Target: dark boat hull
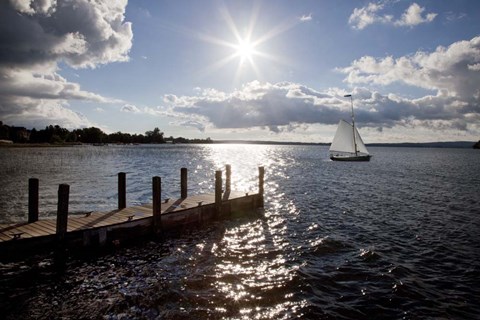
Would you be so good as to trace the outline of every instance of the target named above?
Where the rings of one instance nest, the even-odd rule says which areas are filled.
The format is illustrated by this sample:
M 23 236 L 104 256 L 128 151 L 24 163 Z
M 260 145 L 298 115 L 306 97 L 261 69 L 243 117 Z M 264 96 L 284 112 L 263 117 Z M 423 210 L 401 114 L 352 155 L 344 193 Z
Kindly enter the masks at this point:
M 331 160 L 336 161 L 370 161 L 371 155 L 364 155 L 350 156 L 332 155 L 330 157 Z

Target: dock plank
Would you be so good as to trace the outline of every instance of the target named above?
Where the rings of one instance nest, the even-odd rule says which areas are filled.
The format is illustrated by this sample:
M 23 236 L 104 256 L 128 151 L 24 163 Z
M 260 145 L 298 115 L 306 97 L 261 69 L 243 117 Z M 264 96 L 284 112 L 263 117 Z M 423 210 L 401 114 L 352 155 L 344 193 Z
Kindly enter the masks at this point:
M 29 224 L 23 225 L 21 229 L 17 229 L 21 232 L 25 232 L 29 234 L 34 237 L 40 236 L 44 236 L 49 234 L 48 232 L 36 226 Z
M 37 222 L 39 222 L 41 221 L 43 227 L 47 228 L 52 231 L 53 234 L 57 233 L 56 232 L 56 221 L 51 219 L 47 219 L 49 220 L 41 220 Z
M 56 221 L 54 220 L 48 219 L 50 220 L 40 220 L 36 222 L 35 221 L 35 226 L 37 226 L 45 230 L 51 234 L 55 234 L 56 232 Z
M 84 229 L 85 223 L 84 223 L 78 219 L 69 219 L 67 226 L 67 231 L 76 231 Z
M 42 231 L 48 234 L 53 234 L 56 232 L 55 228 L 50 225 L 46 220 L 41 220 L 34 223 L 30 224 L 30 227 L 41 230 Z
M 16 233 L 23 233 L 21 237 L 24 237 L 43 236 L 45 233 L 35 228 L 29 228 L 28 225 L 23 225 L 21 226 L 20 226 L 14 230 L 11 230 L 8 234 L 12 235 Z
M 12 237 L 9 235 L 5 234 L 2 232 L 0 232 L 0 241 L 7 241 L 11 240 Z

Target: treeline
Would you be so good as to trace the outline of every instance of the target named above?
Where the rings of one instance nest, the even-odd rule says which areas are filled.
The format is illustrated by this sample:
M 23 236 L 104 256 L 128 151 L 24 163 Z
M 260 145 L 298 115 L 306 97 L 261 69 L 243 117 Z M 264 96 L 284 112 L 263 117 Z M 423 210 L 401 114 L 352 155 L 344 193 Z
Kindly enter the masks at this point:
M 0 120 L 0 140 L 12 141 L 14 143 L 52 143 L 50 144 L 77 143 L 106 144 L 110 143 L 131 144 L 169 143 L 210 143 L 214 142 L 210 138 L 204 139 L 189 139 L 181 137 L 175 138 L 171 136 L 166 138 L 159 128 L 155 128 L 151 131 L 146 131 L 145 134 L 134 134 L 118 132 L 108 134 L 104 133 L 101 129 L 94 127 L 78 129 L 71 131 L 56 125 L 50 125 L 42 129 L 38 130 L 34 128 L 30 130 L 23 127 L 18 127 L 5 125 Z

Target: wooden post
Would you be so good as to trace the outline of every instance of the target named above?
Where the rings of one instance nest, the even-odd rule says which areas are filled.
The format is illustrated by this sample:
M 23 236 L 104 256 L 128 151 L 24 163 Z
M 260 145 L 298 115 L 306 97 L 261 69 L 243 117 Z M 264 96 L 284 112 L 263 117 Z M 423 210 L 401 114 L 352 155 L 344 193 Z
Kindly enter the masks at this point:
M 228 193 L 231 191 L 231 165 L 227 164 L 226 167 L 226 187 L 225 192 Z
M 187 168 L 181 168 L 181 198 L 183 199 L 187 198 Z
M 265 171 L 263 166 L 258 168 L 259 170 L 259 191 L 260 201 L 262 208 L 264 205 L 264 175 Z
M 65 184 L 59 184 L 58 197 L 57 215 L 56 228 L 56 233 L 58 241 L 64 241 L 67 230 L 68 216 L 69 192 L 69 185 Z
M 222 171 L 218 169 L 215 173 L 215 202 L 216 212 L 217 216 L 220 216 L 221 212 L 222 200 Z
M 120 210 L 126 208 L 126 173 L 122 172 L 121 172 L 119 173 L 118 174 L 118 210 Z
M 39 180 L 36 178 L 30 178 L 29 181 L 29 188 L 28 209 L 28 223 L 32 223 L 38 221 L 39 211 Z
M 160 233 L 162 228 L 161 223 L 161 178 L 157 176 L 156 176 L 152 178 L 152 182 L 153 204 L 153 221 L 154 233 L 156 234 Z

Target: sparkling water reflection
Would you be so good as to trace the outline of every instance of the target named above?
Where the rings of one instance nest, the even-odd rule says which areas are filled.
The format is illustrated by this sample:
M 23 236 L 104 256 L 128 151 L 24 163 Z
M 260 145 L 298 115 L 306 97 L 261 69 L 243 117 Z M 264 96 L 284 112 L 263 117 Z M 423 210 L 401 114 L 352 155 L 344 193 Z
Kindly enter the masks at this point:
M 129 245 L 117 248 L 114 252 L 68 261 L 66 267 L 58 269 L 50 257 L 41 257 L 21 263 L 0 264 L 0 311 L 8 318 L 88 318 L 125 319 L 129 318 L 160 319 L 224 318 L 233 319 L 304 319 L 449 318 L 474 319 L 479 315 L 480 219 L 478 186 L 480 182 L 478 154 L 473 150 L 372 148 L 375 157 L 368 163 L 340 163 L 328 161 L 326 147 L 237 145 L 175 146 L 124 146 L 13 150 L 0 149 L 2 191 L 0 196 L 1 220 L 23 220 L 26 207 L 26 181 L 32 175 L 40 178 L 44 214 L 55 210 L 56 183 L 71 183 L 74 210 L 114 208 L 116 204 L 116 172 L 127 171 L 128 203 L 150 202 L 150 176 L 162 176 L 163 190 L 169 197 L 179 196 L 179 167 L 189 167 L 189 192 L 213 191 L 214 171 L 229 163 L 232 167 L 232 188 L 244 191 L 256 190 L 259 164 L 266 167 L 265 210 L 262 218 L 221 221 L 199 230 L 187 230 L 178 238 Z

